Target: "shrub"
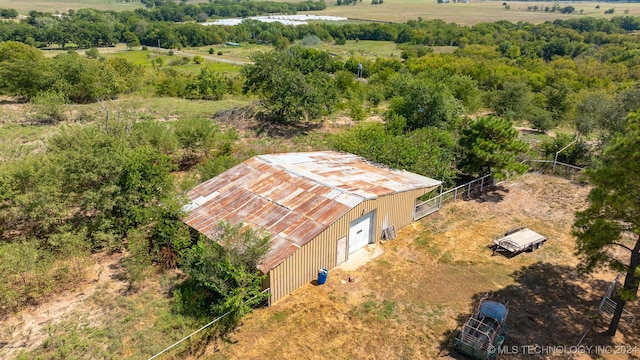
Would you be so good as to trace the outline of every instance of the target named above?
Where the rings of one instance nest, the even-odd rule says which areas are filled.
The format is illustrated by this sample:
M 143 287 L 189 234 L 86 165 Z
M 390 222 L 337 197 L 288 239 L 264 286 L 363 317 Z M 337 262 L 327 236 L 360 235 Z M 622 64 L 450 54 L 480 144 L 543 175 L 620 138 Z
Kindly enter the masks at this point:
M 178 66 L 187 65 L 190 61 L 189 57 L 185 56 L 181 56 L 183 57 L 178 57 L 173 59 L 169 62 L 169 66 Z
M 535 108 L 532 112 L 530 119 L 531 125 L 536 129 L 545 132 L 549 130 L 555 126 L 555 123 L 550 113 L 543 109 Z
M 210 305 L 209 311 L 216 314 L 230 314 L 221 321 L 223 327 L 230 329 L 236 325 L 241 317 L 250 312 L 253 306 L 258 304 L 265 299 L 266 294 L 261 293 L 261 284 L 264 277 L 256 267 L 267 253 L 270 247 L 269 236 L 261 234 L 240 224 L 234 226 L 227 223 L 220 223 L 215 236 L 216 240 L 212 241 L 201 236 L 197 244 L 187 251 L 182 261 L 184 272 L 189 275 L 189 280 L 193 289 L 199 289 L 198 293 L 208 301 Z M 188 300 L 186 294 L 181 293 L 180 300 Z
M 69 101 L 63 92 L 53 91 L 44 91 L 31 98 L 29 102 L 29 106 L 32 113 L 31 116 L 32 120 L 37 122 L 56 123 L 65 120 L 65 116 L 64 112 Z
M 88 58 L 90 58 L 94 59 L 99 57 L 99 53 L 98 49 L 94 48 L 93 48 L 86 50 L 85 53 Z
M 318 36 L 309 34 L 302 39 L 301 40 L 301 44 L 305 46 L 316 46 L 322 44 L 322 41 Z
M 559 153 L 557 159 L 558 161 L 575 165 L 584 165 L 588 164 L 591 154 L 591 152 L 587 144 L 582 139 L 569 146 L 567 146 L 575 140 L 573 136 L 566 134 L 559 134 L 555 138 L 551 138 L 542 142 L 541 149 L 544 157 L 548 159 L 554 159 L 557 152 L 564 148 L 564 150 Z

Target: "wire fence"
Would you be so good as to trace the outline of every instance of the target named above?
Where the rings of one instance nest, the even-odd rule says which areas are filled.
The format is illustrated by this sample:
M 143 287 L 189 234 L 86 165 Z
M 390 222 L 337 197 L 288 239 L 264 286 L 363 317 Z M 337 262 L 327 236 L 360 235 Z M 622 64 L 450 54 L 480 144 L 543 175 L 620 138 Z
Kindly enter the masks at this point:
M 429 199 L 416 204 L 414 215 L 414 220 L 417 220 L 437 211 L 445 204 L 461 200 L 467 200 L 495 185 L 495 180 L 491 174 L 489 174 L 449 190 L 443 192 Z M 527 163 L 530 167 L 529 171 L 539 172 L 558 176 L 569 179 L 573 181 L 581 181 L 583 177 L 583 172 L 585 168 L 578 166 L 561 162 L 556 160 L 525 160 L 521 163 Z
M 461 200 L 469 199 L 495 185 L 495 181 L 492 175 L 490 174 L 443 192 L 432 198 L 419 203 L 416 206 L 414 214 L 414 220 L 417 220 L 430 214 L 440 209 L 444 204 Z
M 148 360 L 151 360 L 156 358 L 172 349 L 183 342 L 189 339 L 198 333 L 209 327 L 231 314 L 231 311 L 230 311 L 216 318 L 210 322 L 180 340 L 166 348 L 158 353 L 149 358 Z M 262 294 L 267 293 L 267 299 L 260 303 L 256 307 L 262 306 L 265 304 L 269 304 L 270 294 L 270 287 L 261 292 Z M 244 302 L 246 303 L 250 302 L 257 297 L 257 295 L 252 298 Z
M 553 160 L 525 160 L 521 162 L 530 165 L 530 171 L 534 171 L 566 178 L 573 181 L 580 181 L 583 176 L 584 167 L 582 167 Z

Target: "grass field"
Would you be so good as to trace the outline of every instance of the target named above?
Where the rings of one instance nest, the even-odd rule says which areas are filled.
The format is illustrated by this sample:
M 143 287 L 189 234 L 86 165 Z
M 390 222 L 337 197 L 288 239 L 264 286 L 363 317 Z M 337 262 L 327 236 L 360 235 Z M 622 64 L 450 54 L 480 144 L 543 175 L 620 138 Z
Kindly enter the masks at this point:
M 137 8 L 144 7 L 143 3 L 137 2 L 128 2 L 112 0 L 50 0 L 0 0 L 0 8 L 9 8 L 16 9 L 20 14 L 25 15 L 32 10 L 55 13 L 61 13 L 66 12 L 70 9 L 92 8 L 100 10 L 114 10 L 119 11 L 128 10 L 132 11 Z
M 520 21 L 538 23 L 560 19 L 567 19 L 582 16 L 608 17 L 623 15 L 626 9 L 630 15 L 640 15 L 640 3 L 615 3 L 577 2 L 559 2 L 560 6 L 574 6 L 578 12 L 583 9 L 583 15 L 554 13 L 541 11 L 535 12 L 526 10 L 530 6 L 537 5 L 542 8 L 553 5 L 553 2 L 517 2 L 507 1 L 511 9 L 507 10 L 502 5 L 503 1 L 484 1 L 472 0 L 468 3 L 459 3 L 439 4 L 435 1 L 407 0 L 392 0 L 381 5 L 372 5 L 364 1 L 355 6 L 336 6 L 334 1 L 327 1 L 328 8 L 320 12 L 307 12 L 311 14 L 319 14 L 380 21 L 403 22 L 421 17 L 426 20 L 440 19 L 448 23 L 457 23 L 465 25 L 471 25 L 483 22 L 493 22 L 501 20 L 516 22 Z M 615 9 L 614 14 L 605 16 L 604 11 L 611 8 Z M 594 8 L 600 3 L 600 9 Z

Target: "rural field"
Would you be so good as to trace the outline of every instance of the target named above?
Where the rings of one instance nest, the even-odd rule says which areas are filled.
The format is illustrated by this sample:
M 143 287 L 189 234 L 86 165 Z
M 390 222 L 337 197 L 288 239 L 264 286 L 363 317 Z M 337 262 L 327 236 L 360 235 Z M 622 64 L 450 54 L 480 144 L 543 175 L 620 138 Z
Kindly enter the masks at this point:
M 325 10 L 305 13 L 350 18 L 336 25 L 286 27 L 281 24 L 246 22 L 234 27 L 205 27 L 186 21 L 218 14 L 274 13 L 325 7 L 317 1 L 296 5 L 235 1 L 189 6 L 156 3 L 154 8 L 114 15 L 111 11 L 132 11 L 146 6 L 139 2 L 95 0 L 22 1 L 0 0 L 1 16 L 16 8 L 25 19 L 0 21 L 0 345 L 0 359 L 148 359 L 223 314 L 232 314 L 162 355 L 159 359 L 467 359 L 452 349 L 458 330 L 484 297 L 493 296 L 508 303 L 507 336 L 500 359 L 640 359 L 640 323 L 623 318 L 615 336 L 606 335 L 610 319 L 597 310 L 618 269 L 632 269 L 620 297 L 629 297 L 624 309 L 640 318 L 633 253 L 640 259 L 637 200 L 640 126 L 640 16 L 640 3 L 471 1 L 467 3 L 403 0 L 340 6 L 329 0 Z M 470 198 L 444 204 L 439 210 L 399 230 L 395 239 L 366 246 L 379 235 L 343 215 L 347 234 L 324 230 L 332 242 L 319 250 L 303 242 L 291 242 L 291 263 L 306 269 L 290 279 L 262 269 L 286 231 L 274 231 L 271 238 L 246 230 L 254 213 L 284 222 L 279 210 L 296 210 L 267 196 L 269 207 L 250 208 L 244 196 L 227 195 L 236 205 L 218 204 L 218 209 L 239 211 L 233 221 L 207 233 L 185 220 L 194 213 L 212 228 L 222 216 L 191 207 L 214 204 L 218 191 L 186 201 L 200 184 L 252 162 L 260 154 L 332 151 L 355 154 L 369 162 L 442 181 L 445 190 L 488 173 L 505 180 Z M 542 248 L 507 258 L 489 249 L 495 236 L 524 226 L 549 238 Z M 327 284 L 318 285 L 314 274 L 349 251 L 360 244 L 370 261 L 330 268 Z M 398 190 L 407 199 L 406 224 L 438 194 L 431 185 L 419 194 Z M 337 188 L 330 184 L 326 201 L 304 200 L 301 188 L 289 187 L 281 193 L 319 212 L 330 212 Z M 571 180 L 535 170 L 555 162 L 586 170 Z M 305 233 L 313 214 L 303 212 L 290 233 Z M 275 303 L 267 308 L 260 292 L 266 287 L 262 274 L 267 274 Z M 375 213 L 361 202 L 352 212 L 370 222 Z M 280 180 L 275 175 L 256 184 L 273 192 Z M 401 223 L 375 214 L 385 232 Z M 544 11 L 547 6 L 575 8 L 572 14 Z M 399 198 L 393 198 L 389 215 L 401 214 Z M 68 12 L 83 7 L 101 11 Z M 327 229 L 343 220 L 323 222 Z M 273 262 L 283 270 L 290 263 Z M 70 14 L 57 16 L 33 11 Z M 585 19 L 553 23 L 557 19 Z
M 614 274 L 602 272 L 590 277 L 579 276 L 575 271 L 574 242 L 570 232 L 574 211 L 584 206 L 589 187 L 553 176 L 530 173 L 516 180 L 502 183 L 487 193 L 472 200 L 447 204 L 439 211 L 400 231 L 397 238 L 381 245 L 385 253 L 353 271 L 331 270 L 326 286 L 307 284 L 270 308 L 261 308 L 244 318 L 241 326 L 222 340 L 215 340 L 205 348 L 188 349 L 188 345 L 180 346 L 162 358 L 247 359 L 281 358 L 286 359 L 411 359 L 460 358 L 450 350 L 455 333 L 483 296 L 492 294 L 509 302 L 507 346 L 575 346 L 586 332 L 582 345 L 589 346 L 637 345 L 640 341 L 639 327 L 622 325 L 615 339 L 602 335 L 607 322 L 598 315 L 597 306 Z M 18 359 L 47 358 L 63 354 L 85 357 L 145 359 L 200 326 L 186 316 L 179 321 L 165 314 L 170 310 L 170 300 L 165 296 L 183 276 L 177 271 L 147 281 L 138 293 L 129 293 L 120 276 L 119 256 L 107 257 L 97 254 L 87 274 L 89 282 L 38 307 L 26 310 L 20 316 L 1 322 L 5 345 L 0 351 L 2 357 L 19 354 Z M 526 226 L 547 236 L 549 240 L 540 250 L 510 258 L 494 256 L 488 246 L 493 236 L 511 228 Z M 547 358 L 552 356 L 516 353 L 501 356 L 506 359 Z M 608 359 L 639 358 L 637 352 L 634 356 L 599 354 Z M 594 354 L 574 354 L 576 359 L 600 358 Z M 636 303 L 628 309 L 638 315 L 640 309 Z
M 611 3 L 613 4 L 590 2 L 558 2 L 562 7 L 570 5 L 575 7 L 577 12 L 583 9 L 583 14 L 564 14 L 540 11 L 527 11 L 529 7 L 537 6 L 541 9 L 553 5 L 553 2 L 530 2 L 506 1 L 509 6 L 508 10 L 502 5 L 503 1 L 478 1 L 471 0 L 467 3 L 455 3 L 439 4 L 435 1 L 405 0 L 395 1 L 391 0 L 380 5 L 371 5 L 364 2 L 354 6 L 336 6 L 334 1 L 327 2 L 327 9 L 319 12 L 307 12 L 311 14 L 317 14 L 339 16 L 351 18 L 391 22 L 404 22 L 421 18 L 425 20 L 432 20 L 439 19 L 445 22 L 472 25 L 483 22 L 493 22 L 503 20 L 514 22 L 525 22 L 538 23 L 560 19 L 566 19 L 579 16 L 610 17 L 623 14 L 626 9 L 630 15 L 640 15 L 640 3 Z M 614 8 L 614 15 L 605 15 L 604 10 Z M 595 8 L 600 3 L 600 9 Z
M 503 1 L 489 1 L 471 0 L 467 3 L 457 3 L 439 4 L 434 0 L 425 1 L 419 0 L 392 0 L 379 5 L 372 5 L 366 1 L 362 2 L 355 6 L 337 6 L 335 2 L 330 0 L 327 4 L 327 9 L 321 11 L 301 12 L 316 15 L 325 15 L 345 17 L 356 19 L 403 23 L 409 20 L 416 20 L 420 18 L 427 20 L 439 19 L 448 23 L 453 22 L 465 25 L 472 25 L 483 22 L 492 22 L 503 20 L 514 22 L 521 21 L 535 23 L 585 16 L 609 18 L 626 14 L 638 16 L 640 12 L 640 3 L 612 3 L 561 1 L 557 2 L 563 7 L 570 5 L 576 7 L 576 14 L 561 14 L 557 12 L 547 12 L 543 11 L 545 7 L 554 5 L 551 1 L 536 2 L 508 1 L 509 10 L 502 5 Z M 91 8 L 101 10 L 130 11 L 145 6 L 139 2 L 128 2 L 112 0 L 66 0 L 52 1 L 28 0 L 24 1 L 8 0 L 0 0 L 0 8 L 12 8 L 24 15 L 33 10 L 56 13 L 66 12 L 70 9 Z M 538 6 L 540 11 L 529 11 L 528 7 Z M 186 3 L 193 4 L 203 2 L 199 0 L 190 0 Z M 604 10 L 614 9 L 613 14 L 604 14 Z M 294 2 L 289 0 L 283 2 Z M 600 4 L 600 8 L 595 7 Z

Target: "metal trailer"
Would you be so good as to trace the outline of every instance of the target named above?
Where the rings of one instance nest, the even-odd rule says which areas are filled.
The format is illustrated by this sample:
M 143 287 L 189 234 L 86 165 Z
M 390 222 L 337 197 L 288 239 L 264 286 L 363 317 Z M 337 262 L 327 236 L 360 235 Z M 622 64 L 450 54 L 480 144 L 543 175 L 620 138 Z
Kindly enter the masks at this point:
M 483 298 L 480 303 L 475 313 L 466 321 L 454 342 L 454 348 L 458 351 L 476 360 L 492 360 L 496 358 L 499 349 L 502 345 L 506 337 L 506 320 L 508 313 L 508 308 L 507 303 L 500 301 L 487 298 Z
M 504 235 L 500 235 L 494 238 L 492 247 L 494 255 L 499 252 L 507 252 L 513 255 L 526 251 L 533 251 L 541 247 L 543 243 L 547 241 L 546 237 L 527 228 L 518 228 L 506 232 Z

